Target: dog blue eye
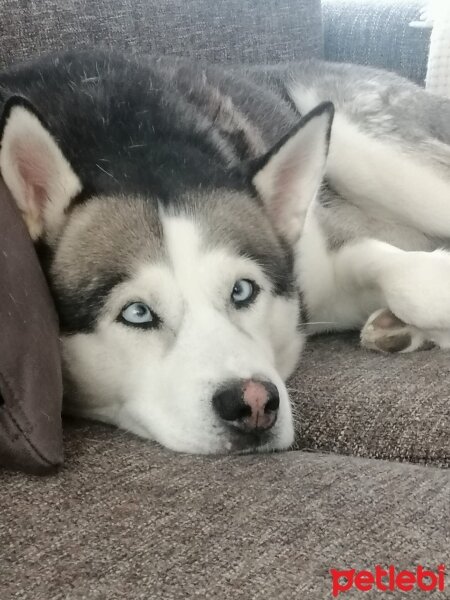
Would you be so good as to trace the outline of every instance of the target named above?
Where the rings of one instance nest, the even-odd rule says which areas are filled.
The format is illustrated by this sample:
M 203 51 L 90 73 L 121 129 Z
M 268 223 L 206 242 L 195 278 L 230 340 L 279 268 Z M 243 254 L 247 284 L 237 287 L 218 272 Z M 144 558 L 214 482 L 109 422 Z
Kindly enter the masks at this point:
M 121 312 L 119 319 L 119 321 L 126 325 L 147 329 L 156 327 L 160 321 L 159 317 L 145 304 L 140 302 L 133 302 L 124 307 Z
M 232 301 L 236 308 L 243 308 L 250 305 L 256 297 L 259 291 L 259 288 L 256 283 L 250 280 L 246 279 L 240 279 L 235 282 L 231 296 Z

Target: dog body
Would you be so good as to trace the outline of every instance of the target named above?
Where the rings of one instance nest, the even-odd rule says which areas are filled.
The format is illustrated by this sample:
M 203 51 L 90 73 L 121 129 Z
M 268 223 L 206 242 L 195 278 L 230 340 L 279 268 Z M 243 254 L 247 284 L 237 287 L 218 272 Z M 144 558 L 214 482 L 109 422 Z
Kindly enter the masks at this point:
M 38 245 L 60 317 L 67 400 L 66 411 L 116 424 L 176 450 L 196 452 L 248 451 L 286 448 L 293 440 L 292 415 L 284 382 L 297 363 L 307 333 L 360 327 L 365 346 L 392 351 L 413 350 L 429 342 L 450 346 L 450 257 L 445 250 L 450 236 L 447 195 L 450 190 L 450 103 L 432 96 L 396 76 L 366 68 L 311 62 L 273 68 L 219 68 L 173 59 L 131 59 L 103 53 L 77 53 L 51 57 L 0 75 L 0 95 L 4 105 L 1 131 L 0 170 Z

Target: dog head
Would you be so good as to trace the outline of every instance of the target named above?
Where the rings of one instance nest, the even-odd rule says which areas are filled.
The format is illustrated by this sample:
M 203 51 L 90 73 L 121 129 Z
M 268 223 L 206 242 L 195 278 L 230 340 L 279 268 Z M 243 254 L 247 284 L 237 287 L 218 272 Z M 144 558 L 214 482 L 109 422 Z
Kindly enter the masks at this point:
M 322 105 L 309 114 L 284 140 L 252 165 L 247 185 L 230 187 L 218 185 L 181 185 L 173 198 L 152 186 L 139 188 L 124 175 L 118 188 L 103 186 L 77 171 L 75 159 L 66 156 L 58 140 L 33 107 L 21 98 L 12 98 L 5 107 L 1 129 L 0 172 L 21 210 L 33 238 L 44 242 L 51 252 L 48 275 L 60 317 L 64 366 L 69 412 L 109 422 L 155 440 L 175 450 L 202 453 L 286 448 L 293 442 L 293 422 L 284 380 L 295 367 L 304 341 L 299 325 L 299 297 L 294 274 L 295 244 L 301 234 L 309 206 L 320 185 L 324 171 L 332 113 L 332 105 Z M 117 181 L 117 171 L 108 172 L 108 163 L 97 162 L 98 169 Z

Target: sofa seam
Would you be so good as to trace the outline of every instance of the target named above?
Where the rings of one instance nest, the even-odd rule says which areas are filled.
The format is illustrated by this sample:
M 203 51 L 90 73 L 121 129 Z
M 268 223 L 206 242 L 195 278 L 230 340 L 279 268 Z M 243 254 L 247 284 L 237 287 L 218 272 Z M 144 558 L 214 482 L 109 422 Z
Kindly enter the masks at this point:
M 12 413 L 9 408 L 5 405 L 3 408 L 8 416 L 10 420 L 21 434 L 37 457 L 47 465 L 52 466 L 54 462 L 51 461 L 42 454 L 31 440 Z M 4 373 L 0 371 L 0 381 L 4 386 L 12 399 L 19 404 L 18 400 L 12 385 L 9 383 L 8 379 Z

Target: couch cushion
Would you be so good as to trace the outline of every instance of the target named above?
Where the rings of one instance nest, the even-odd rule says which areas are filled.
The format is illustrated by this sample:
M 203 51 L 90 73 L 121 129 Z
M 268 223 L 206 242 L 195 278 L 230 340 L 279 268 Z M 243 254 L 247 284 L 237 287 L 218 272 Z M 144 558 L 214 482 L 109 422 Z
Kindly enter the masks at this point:
M 297 417 L 298 447 L 360 456 L 428 463 L 450 467 L 450 353 L 438 349 L 407 354 L 385 355 L 361 349 L 357 334 L 318 337 L 310 340 L 297 372 L 288 384 Z
M 37 54 L 48 51 L 91 47 L 100 44 L 111 49 L 128 50 L 139 53 L 174 54 L 206 59 L 210 61 L 260 63 L 284 61 L 322 55 L 323 47 L 320 0 L 230 0 L 226 2 L 171 0 L 99 0 L 91 1 L 81 0 L 17 2 L 17 0 L 5 0 L 0 3 L 0 55 L 2 67 Z
M 62 389 L 57 320 L 49 292 L 32 243 L 22 218 L 4 184 L 0 182 L 0 465 L 34 471 L 47 471 L 62 462 L 62 435 L 61 412 Z
M 423 86 L 425 80 L 430 39 L 430 29 L 410 26 L 411 22 L 418 22 L 428 0 L 322 0 L 325 50 L 325 59 L 333 61 L 368 65 L 393 71 Z
M 17 598 L 39 600 L 175 600 L 198 599 L 321 600 L 331 597 L 330 568 L 372 568 L 378 564 L 410 569 L 422 564 L 434 569 L 441 563 L 449 563 L 450 533 L 448 514 L 450 491 L 450 471 L 402 464 L 299 452 L 233 457 L 205 457 L 173 454 L 143 440 L 103 426 L 72 424 L 66 430 L 66 464 L 55 478 L 39 478 L 7 473 L 0 478 L 0 554 L 2 599 Z M 378 599 L 377 592 L 362 595 Z

